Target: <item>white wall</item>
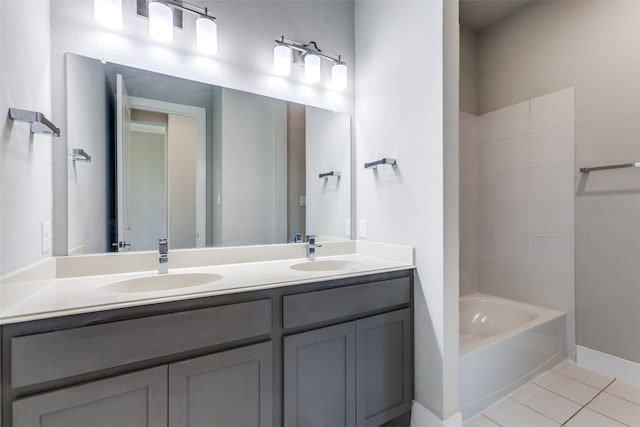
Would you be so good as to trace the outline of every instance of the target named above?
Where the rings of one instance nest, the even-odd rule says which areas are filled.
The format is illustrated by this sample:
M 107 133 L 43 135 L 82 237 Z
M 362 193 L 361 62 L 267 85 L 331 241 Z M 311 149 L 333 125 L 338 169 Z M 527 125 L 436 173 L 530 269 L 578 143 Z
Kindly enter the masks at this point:
M 305 234 L 306 227 L 305 223 L 306 207 L 300 205 L 300 197 L 306 195 L 306 179 L 305 114 L 306 106 L 293 103 L 287 103 L 287 231 L 287 236 L 289 240 L 297 233 Z
M 640 160 L 640 111 L 637 106 L 640 95 L 640 56 L 635 54 L 640 43 L 640 2 L 631 1 L 593 1 L 587 2 L 560 1 L 556 2 L 532 2 L 479 36 L 480 114 L 566 87 L 575 86 L 575 136 L 576 146 L 574 175 L 576 188 L 575 211 L 576 300 L 577 344 L 640 363 L 640 334 L 634 333 L 640 323 L 640 301 L 638 244 L 640 232 L 637 219 L 640 206 L 640 173 L 631 169 L 580 175 L 577 168 L 587 166 L 626 163 Z
M 228 89 L 222 89 L 221 138 L 222 142 L 221 153 L 221 245 L 226 246 L 253 244 L 257 241 L 267 243 L 283 243 L 287 241 L 286 170 L 287 143 L 286 139 L 287 119 L 286 102 L 274 99 Z
M 355 23 L 358 78 L 356 84 L 356 138 L 357 220 L 367 220 L 367 238 L 376 241 L 414 245 L 417 270 L 415 278 L 415 399 L 442 420 L 457 412 L 458 309 L 457 206 L 457 113 L 458 109 L 457 74 L 457 35 L 446 53 L 455 55 L 453 69 L 447 68 L 454 83 L 452 92 L 448 92 L 452 105 L 445 105 L 443 90 L 445 60 L 450 61 L 444 54 L 443 25 L 458 34 L 457 10 L 444 21 L 442 1 L 356 1 Z M 362 164 L 385 157 L 397 158 L 397 167 L 381 166 L 374 170 L 362 168 Z M 445 133 L 444 107 L 449 115 L 453 105 L 454 109 L 446 130 L 453 129 L 454 139 L 444 146 Z M 453 266 L 445 256 L 445 249 L 448 257 L 453 251 Z M 445 184 L 449 193 L 445 200 Z
M 197 123 L 194 117 L 169 114 L 167 130 L 167 156 L 168 190 L 169 234 L 169 244 L 171 248 L 192 248 L 196 246 L 196 174 L 197 152 Z
M 68 248 L 71 253 L 101 253 L 107 251 L 108 246 L 107 239 L 107 203 L 108 199 L 107 172 L 108 157 L 107 130 L 108 115 L 107 107 L 106 78 L 102 63 L 71 55 L 66 57 L 66 67 L 69 79 L 76 83 L 67 90 L 67 101 L 70 114 L 74 119 L 67 122 L 67 138 L 69 150 L 79 148 L 85 150 L 92 158 L 90 163 L 79 161 L 75 162 L 69 156 L 68 223 Z M 87 108 L 86 99 L 92 99 L 92 108 Z
M 306 222 L 307 234 L 322 235 L 348 239 L 350 237 L 346 232 L 345 221 L 350 220 L 351 182 L 351 119 L 349 115 L 311 107 L 306 107 L 306 195 L 307 199 L 306 216 Z M 319 174 L 337 170 L 341 173 L 340 177 L 329 177 L 320 179 Z
M 211 1 L 198 4 L 210 6 L 211 12 L 217 17 L 219 37 L 219 54 L 211 59 L 197 54 L 194 45 L 195 35 L 192 21 L 184 30 L 174 32 L 174 44 L 166 45 L 153 41 L 148 34 L 148 23 L 135 15 L 135 0 L 124 0 L 124 29 L 118 32 L 101 28 L 93 19 L 93 2 L 89 0 L 53 0 L 51 14 L 53 47 L 51 61 L 52 70 L 54 118 L 64 122 L 66 113 L 64 95 L 65 80 L 62 54 L 69 52 L 212 84 L 325 108 L 353 113 L 354 62 L 353 3 L 346 1 L 241 1 L 225 2 Z M 272 50 L 275 38 L 281 35 L 303 42 L 316 41 L 321 48 L 341 55 L 350 66 L 349 89 L 341 94 L 328 90 L 330 70 L 329 64 L 323 64 L 323 82 L 316 87 L 302 83 L 302 68 L 296 66 L 290 79 L 275 77 L 272 72 Z M 67 204 L 66 157 L 62 146 L 54 152 L 54 220 L 56 253 L 66 253 L 66 208 Z M 187 15 L 187 22 L 193 18 Z
M 52 119 L 50 65 L 49 18 L 49 0 L 35 1 L 2 0 L 0 4 L 0 60 L 2 67 L 0 78 L 0 112 L 3 116 L 0 150 L 0 276 L 52 255 L 42 252 L 41 237 L 41 222 L 51 222 L 51 194 L 52 147 L 60 142 L 57 138 L 39 134 L 31 135 L 28 123 L 13 122 L 8 117 L 9 107 L 38 111 Z

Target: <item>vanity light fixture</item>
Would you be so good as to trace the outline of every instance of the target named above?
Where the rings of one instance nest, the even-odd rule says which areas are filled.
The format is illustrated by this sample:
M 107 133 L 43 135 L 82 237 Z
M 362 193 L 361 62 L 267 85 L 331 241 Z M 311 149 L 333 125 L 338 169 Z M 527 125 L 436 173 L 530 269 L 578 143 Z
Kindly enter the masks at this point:
M 165 43 L 173 42 L 173 10 L 163 2 L 159 1 L 153 1 L 148 3 L 149 13 L 149 35 L 156 40 Z
M 274 55 L 274 74 L 281 76 L 286 76 L 290 74 L 291 70 L 291 64 L 304 64 L 305 72 L 305 81 L 309 83 L 316 83 L 320 81 L 321 77 L 321 59 L 327 60 L 333 63 L 332 72 L 332 88 L 339 91 L 347 88 L 347 66 L 340 56 L 327 53 L 318 48 L 316 42 L 312 41 L 306 44 L 288 40 L 281 36 L 281 40 L 275 40 Z
M 123 25 L 122 4 L 122 0 L 94 0 L 94 18 L 99 24 L 107 28 L 117 30 L 122 29 Z
M 196 44 L 199 52 L 209 55 L 216 54 L 218 49 L 217 44 L 217 25 L 214 17 L 210 15 L 207 7 L 203 8 L 187 2 L 178 0 L 150 0 L 148 4 L 149 26 L 149 32 L 152 37 L 158 41 L 167 43 L 173 41 L 173 27 L 174 19 L 173 14 L 174 10 L 191 13 L 196 16 Z

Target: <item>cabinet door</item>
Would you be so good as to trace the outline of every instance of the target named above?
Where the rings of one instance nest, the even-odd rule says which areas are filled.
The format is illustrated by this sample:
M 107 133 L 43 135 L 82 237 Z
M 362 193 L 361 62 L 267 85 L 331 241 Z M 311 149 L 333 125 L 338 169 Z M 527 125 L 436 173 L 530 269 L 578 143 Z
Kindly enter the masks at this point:
M 284 427 L 355 427 L 355 322 L 347 323 L 285 337 L 284 343 Z
M 169 427 L 271 427 L 273 422 L 273 385 L 272 342 L 267 342 L 174 363 L 169 366 Z
M 356 345 L 357 421 L 357 427 L 368 427 L 379 426 L 410 410 L 412 397 L 412 371 L 411 316 L 408 308 L 356 321 Z
M 13 404 L 13 427 L 20 427 L 167 427 L 167 366 L 160 367 L 84 384 L 17 400 Z

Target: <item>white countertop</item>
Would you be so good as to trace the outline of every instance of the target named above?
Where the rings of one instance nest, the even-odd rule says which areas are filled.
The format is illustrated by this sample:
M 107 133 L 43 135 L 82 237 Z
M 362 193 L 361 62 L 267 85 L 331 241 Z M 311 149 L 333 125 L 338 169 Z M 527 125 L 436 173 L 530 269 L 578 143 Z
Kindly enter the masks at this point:
M 5 280 L 0 286 L 0 324 L 7 324 L 84 313 L 197 298 L 329 280 L 353 277 L 362 275 L 403 270 L 413 267 L 413 253 L 411 248 L 391 245 L 365 243 L 351 253 L 329 256 L 318 256 L 315 261 L 340 260 L 351 262 L 348 268 L 328 271 L 298 271 L 290 268 L 292 265 L 307 262 L 306 258 L 277 259 L 269 261 L 245 262 L 178 268 L 170 268 L 169 275 L 192 273 L 213 273 L 223 277 L 219 280 L 208 284 L 184 288 L 159 291 L 128 293 L 107 292 L 101 288 L 120 281 L 141 277 L 157 275 L 157 270 L 136 271 L 113 274 L 85 275 L 73 277 L 56 277 L 26 280 Z

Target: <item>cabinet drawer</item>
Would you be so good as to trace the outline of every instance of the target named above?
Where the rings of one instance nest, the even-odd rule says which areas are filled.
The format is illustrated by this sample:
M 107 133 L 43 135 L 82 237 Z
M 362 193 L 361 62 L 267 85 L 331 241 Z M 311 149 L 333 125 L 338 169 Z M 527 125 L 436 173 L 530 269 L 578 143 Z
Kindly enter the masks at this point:
M 154 316 L 11 338 L 11 382 L 13 388 L 21 387 L 164 356 L 270 333 L 271 329 L 271 299 L 253 301 Z
M 291 328 L 334 319 L 399 305 L 410 304 L 410 277 L 404 277 L 395 279 L 330 289 L 300 294 L 283 296 L 283 328 Z

